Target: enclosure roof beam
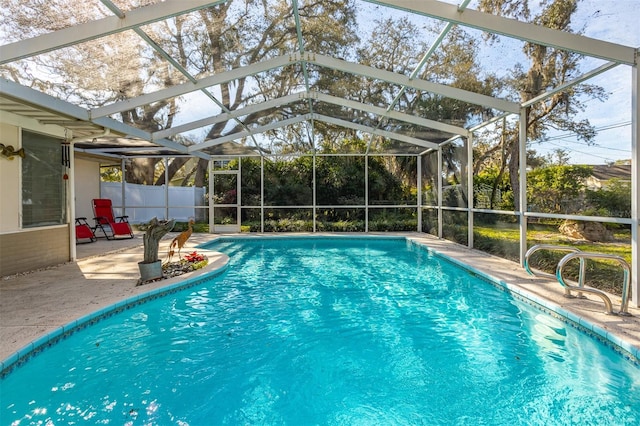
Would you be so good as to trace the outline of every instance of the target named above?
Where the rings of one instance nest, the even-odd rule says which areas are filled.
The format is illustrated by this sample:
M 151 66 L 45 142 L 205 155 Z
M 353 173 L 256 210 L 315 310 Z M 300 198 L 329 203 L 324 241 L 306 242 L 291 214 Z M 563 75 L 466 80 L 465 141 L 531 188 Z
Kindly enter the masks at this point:
M 393 140 L 397 140 L 428 148 L 437 148 L 439 144 L 404 135 L 378 129 L 315 113 L 313 114 L 306 114 L 287 119 L 274 122 L 267 125 L 258 127 L 250 131 L 246 131 L 235 133 L 206 141 L 189 147 L 189 152 L 193 152 L 250 136 L 305 121 L 312 119 L 328 123 L 385 137 Z
M 519 104 L 460 89 L 419 79 L 412 79 L 406 76 L 317 54 L 308 54 L 301 55 L 297 53 L 290 55 L 284 55 L 261 62 L 238 68 L 198 80 L 196 83 L 189 82 L 174 86 L 91 110 L 91 118 L 102 117 L 129 110 L 163 100 L 224 83 L 255 74 L 302 61 L 354 74 L 359 74 L 397 84 L 439 94 L 448 97 L 475 104 L 515 113 L 519 110 Z
M 222 144 L 223 143 L 232 141 L 252 136 L 253 135 L 263 133 L 267 131 L 302 122 L 311 119 L 311 114 L 304 114 L 288 119 L 278 121 L 262 126 L 240 132 L 234 133 L 217 138 L 208 140 L 188 147 L 189 152 L 196 152 L 200 150 Z
M 238 79 L 251 75 L 296 63 L 299 59 L 299 55 L 283 55 L 260 62 L 237 68 L 201 79 L 194 83 L 189 82 L 173 86 L 150 93 L 139 96 L 91 110 L 91 118 L 102 117 L 129 110 L 145 105 L 179 96 L 184 94 L 229 82 Z
M 415 67 L 408 78 L 413 79 L 417 77 L 419 73 L 426 64 L 428 60 L 439 47 L 440 47 L 446 36 L 455 25 L 449 21 L 441 31 L 429 48 Z M 393 111 L 393 109 L 398 103 L 408 88 L 404 85 L 394 98 L 387 108 L 387 112 Z M 458 9 L 461 11 L 467 8 L 468 5 L 471 0 L 464 0 L 458 5 Z M 368 143 L 367 152 L 372 140 L 370 139 Z M 375 127 L 379 129 L 381 122 Z
M 163 139 L 151 140 L 151 133 L 125 124 L 107 117 L 103 117 L 90 121 L 104 127 L 127 136 L 141 139 L 152 142 L 165 148 L 181 153 L 187 153 L 188 151 L 187 146 L 184 145 L 169 139 Z M 203 153 L 198 153 L 197 156 L 204 159 L 209 159 L 209 156 Z
M 225 113 L 162 130 L 152 133 L 152 139 L 168 137 L 195 129 L 199 128 L 273 108 L 281 106 L 305 99 L 315 100 L 371 113 L 401 121 L 453 134 L 466 136 L 469 131 L 464 128 L 395 111 L 388 111 L 383 108 L 313 91 L 307 93 L 301 92 L 255 104 Z
M 509 18 L 494 15 L 471 9 L 460 10 L 456 5 L 433 0 L 429 1 L 401 0 L 365 0 L 369 2 L 412 12 L 443 20 L 457 24 L 482 30 L 495 34 L 499 34 L 529 42 L 575 52 L 586 55 L 629 65 L 636 65 L 636 48 L 591 38 Z
M 304 43 L 304 39 L 302 33 L 302 27 L 300 17 L 298 1 L 296 0 L 292 0 L 292 7 L 294 14 L 299 50 L 301 54 L 305 53 Z M 308 69 L 308 65 L 305 61 L 302 64 L 302 69 L 304 78 L 305 86 L 307 93 L 310 91 L 310 81 Z M 311 132 L 310 141 L 313 146 L 315 151 L 315 128 L 312 118 L 311 123 Z M 309 112 L 313 114 L 313 102 L 310 98 L 308 101 Z
M 124 17 L 112 16 L 92 21 L 38 36 L 29 39 L 3 45 L 0 51 L 0 64 L 6 63 L 88 41 L 127 30 L 137 27 L 222 3 L 227 0 L 166 0 L 162 2 L 156 2 L 150 5 L 128 11 Z
M 473 126 L 469 128 L 469 132 L 474 132 L 482 128 L 494 123 L 507 117 L 513 115 L 510 113 L 504 113 L 495 116 L 483 122 Z
M 93 155 L 98 155 L 104 157 L 108 157 L 117 159 L 121 159 L 122 155 L 105 152 L 101 150 L 97 149 L 93 149 L 79 148 L 74 146 L 74 151 L 76 152 L 80 152 Z
M 400 134 L 378 129 L 363 125 L 315 113 L 314 118 L 320 121 L 356 130 L 384 137 L 390 139 L 409 143 L 411 144 L 428 148 L 437 148 L 439 144 L 423 140 Z
M 115 120 L 106 117 L 92 120 L 93 123 L 99 124 L 109 129 L 117 132 L 129 137 L 137 138 L 152 142 L 165 148 L 184 154 L 188 153 L 188 147 L 184 145 L 169 139 L 163 139 L 151 140 L 151 133 L 125 124 Z M 195 156 L 208 160 L 210 157 L 203 153 L 196 153 Z
M 311 92 L 309 96 L 318 100 L 340 106 L 360 110 L 400 121 L 457 135 L 467 136 L 469 131 L 464 128 L 404 113 L 393 110 L 389 111 L 385 108 L 378 107 L 371 105 L 349 100 L 342 98 L 317 92 Z
M 316 65 L 345 72 L 356 75 L 360 75 L 396 84 L 400 86 L 405 86 L 424 91 L 438 94 L 450 98 L 503 111 L 517 113 L 521 106 L 517 103 L 440 84 L 420 79 L 412 79 L 408 76 L 359 64 L 353 63 L 323 55 L 317 54 L 306 54 L 303 59 Z
M 170 55 L 147 34 L 140 28 L 134 28 L 133 31 L 137 34 L 153 49 L 162 57 L 167 61 L 182 74 L 192 83 L 196 83 L 197 79 L 184 67 Z M 225 113 L 229 113 L 230 111 L 226 105 L 222 102 L 207 89 L 201 89 L 200 91 L 222 109 Z M 124 12 L 110 0 L 101 0 L 114 14 L 120 18 L 125 16 Z M 246 129 L 246 124 L 237 118 L 233 119 L 240 124 L 239 125 Z M 256 141 L 252 138 L 258 150 L 261 150 Z
M 608 62 L 595 69 L 592 70 L 572 80 L 558 86 L 553 89 L 533 98 L 526 102 L 522 103 L 522 107 L 527 107 L 536 103 L 544 100 L 552 96 L 556 93 L 561 92 L 573 86 L 581 83 L 607 71 L 621 64 L 614 62 Z
M 614 62 L 608 62 L 570 81 L 558 86 L 552 90 L 546 92 L 522 104 L 522 107 L 526 107 L 542 101 L 552 96 L 556 93 L 561 92 L 571 87 L 581 83 L 607 71 L 621 64 Z M 502 119 L 511 114 L 512 113 L 502 113 L 484 122 L 469 128 L 469 131 L 473 132 L 479 129 Z
M 309 96 L 302 92 L 297 93 L 270 100 L 259 103 L 249 105 L 243 108 L 233 110 L 227 113 L 223 113 L 177 126 L 165 129 L 152 133 L 152 138 L 161 138 L 168 137 L 195 129 L 241 117 L 269 109 L 274 108 L 301 100 L 305 99 Z
M 118 148 L 114 147 L 104 148 L 82 148 L 85 152 L 89 152 L 112 153 L 124 153 L 131 152 L 152 151 L 157 150 L 157 147 L 151 146 L 146 147 L 126 147 Z
M 82 121 L 90 121 L 89 112 L 85 109 L 77 106 L 63 100 L 58 99 L 33 89 L 0 77 L 0 94 L 16 100 L 21 103 L 53 112 Z

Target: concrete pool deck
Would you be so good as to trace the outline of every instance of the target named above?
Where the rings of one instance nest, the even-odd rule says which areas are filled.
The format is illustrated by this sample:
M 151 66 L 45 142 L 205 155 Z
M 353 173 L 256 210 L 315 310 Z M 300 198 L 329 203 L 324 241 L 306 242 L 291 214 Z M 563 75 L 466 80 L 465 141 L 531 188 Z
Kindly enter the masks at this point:
M 4 277 L 0 281 L 0 361 L 4 360 L 37 339 L 79 318 L 128 298 L 171 285 L 195 275 L 201 275 L 207 271 L 199 271 L 183 276 L 136 286 L 139 276 L 137 263 L 141 260 L 143 249 L 142 234 L 138 233 L 134 239 L 129 239 L 106 241 L 102 239 L 95 243 L 77 245 L 77 262 L 71 262 L 40 270 Z M 528 292 L 545 306 L 557 306 L 577 323 L 583 319 L 599 327 L 598 334 L 609 334 L 612 340 L 625 342 L 633 348 L 637 357 L 640 350 L 640 308 L 630 307 L 631 317 L 604 314 L 604 304 L 598 296 L 588 295 L 588 299 L 568 299 L 563 296 L 564 290 L 556 280 L 529 276 L 518 264 L 423 234 L 409 233 L 405 234 L 382 234 L 404 236 L 428 246 L 439 253 L 465 264 L 482 273 L 507 283 L 515 290 Z M 221 236 L 209 234 L 193 234 L 181 254 L 193 251 L 195 246 Z M 225 256 L 211 252 L 208 270 L 220 267 L 225 263 Z M 160 253 L 166 253 L 168 245 L 175 234 L 171 232 L 161 241 Z M 620 297 L 610 295 L 615 313 L 620 309 Z M 279 236 L 300 235 L 326 235 L 322 234 L 275 234 Z M 255 234 L 231 234 L 235 236 L 255 236 Z M 349 234 L 357 237 L 364 234 Z

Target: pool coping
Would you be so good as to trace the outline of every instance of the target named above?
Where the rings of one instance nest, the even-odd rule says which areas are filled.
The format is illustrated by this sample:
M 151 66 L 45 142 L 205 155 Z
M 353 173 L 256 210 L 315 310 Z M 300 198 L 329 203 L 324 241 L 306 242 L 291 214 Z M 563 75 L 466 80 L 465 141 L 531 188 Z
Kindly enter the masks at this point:
M 481 271 L 479 271 L 460 261 L 446 256 L 431 248 L 418 242 L 412 241 L 443 259 L 454 264 L 459 267 L 471 272 L 482 279 L 495 287 L 507 292 L 512 296 L 520 301 L 528 304 L 556 318 L 586 334 L 608 346 L 633 363 L 640 367 L 640 348 L 625 340 L 617 334 L 590 322 L 588 319 L 562 307 L 555 303 L 546 299 L 539 297 L 516 285 L 505 282 Z
M 630 306 L 629 311 L 633 316 L 607 315 L 601 299 L 597 297 L 582 299 L 564 297 L 564 289 L 556 280 L 528 275 L 525 270 L 516 263 L 481 252 L 451 243 L 419 236 L 408 238 L 416 243 L 423 244 L 435 253 L 458 265 L 479 275 L 490 282 L 498 285 L 515 297 L 545 312 L 609 346 L 633 363 L 640 366 L 640 309 Z M 606 293 L 614 303 L 614 309 L 620 306 L 621 297 Z M 452 256 L 451 249 L 457 252 L 458 256 Z M 492 261 L 485 265 L 486 260 Z
M 10 373 L 15 369 L 44 350 L 67 338 L 76 332 L 126 310 L 149 301 L 193 287 L 224 273 L 228 267 L 229 257 L 223 254 L 202 248 L 197 246 L 199 253 L 207 256 L 210 261 L 205 267 L 189 273 L 155 282 L 161 284 L 149 290 L 115 302 L 58 327 L 51 331 L 30 342 L 6 358 L 0 361 L 0 380 Z M 136 287 L 144 288 L 148 284 L 136 285 Z
M 640 365 L 640 323 L 639 319 L 640 310 L 630 307 L 634 317 L 607 316 L 597 310 L 598 301 L 570 299 L 571 303 L 557 298 L 564 293 L 559 284 L 528 275 L 515 263 L 444 240 L 418 233 L 299 233 L 297 234 L 226 234 L 216 235 L 197 245 L 198 251 L 208 255 L 213 260 L 207 267 L 189 274 L 162 281 L 160 285 L 145 292 L 117 301 L 56 328 L 30 342 L 0 362 L 0 378 L 9 374 L 12 370 L 47 348 L 75 332 L 129 308 L 163 296 L 195 286 L 224 272 L 228 265 L 228 256 L 202 248 L 205 244 L 212 243 L 220 239 L 309 238 L 330 238 L 347 239 L 381 237 L 407 240 L 477 275 L 484 280 L 509 293 L 514 297 L 547 313 L 609 346 L 634 364 Z M 621 321 L 638 325 L 633 328 L 636 341 L 632 341 L 628 332 L 621 331 L 610 323 Z M 522 286 L 533 284 L 546 292 L 552 287 L 552 295 L 536 293 Z M 587 306 L 586 312 L 577 312 L 574 306 L 566 306 L 569 304 Z M 614 318 L 618 321 L 602 324 L 603 318 L 593 318 L 599 314 L 610 320 Z M 515 275 L 519 277 L 516 283 L 510 283 Z M 510 278 L 505 277 L 505 268 Z M 496 264 L 500 264 L 501 268 L 496 268 Z

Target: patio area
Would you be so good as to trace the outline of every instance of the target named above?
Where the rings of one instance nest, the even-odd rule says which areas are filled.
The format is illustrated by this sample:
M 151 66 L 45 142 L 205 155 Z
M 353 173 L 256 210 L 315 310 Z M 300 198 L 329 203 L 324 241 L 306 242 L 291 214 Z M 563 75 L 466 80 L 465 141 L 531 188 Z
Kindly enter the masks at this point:
M 0 349 L 0 361 L 5 359 L 38 338 L 76 319 L 136 295 L 173 284 L 189 277 L 203 274 L 226 264 L 226 256 L 216 252 L 207 252 L 210 262 L 206 268 L 187 275 L 137 286 L 139 275 L 137 263 L 142 257 L 143 246 L 142 234 L 136 233 L 135 238 L 110 241 L 101 239 L 95 243 L 77 245 L 77 261 L 27 273 L 4 277 L 0 283 L 0 339 L 3 343 Z M 470 266 L 476 270 L 512 285 L 514 290 L 526 292 L 538 303 L 544 306 L 558 305 L 568 316 L 576 321 L 583 319 L 603 330 L 599 334 L 607 333 L 615 341 L 626 341 L 632 346 L 637 358 L 640 353 L 640 308 L 629 307 L 630 317 L 603 314 L 604 306 L 600 298 L 589 295 L 587 300 L 563 298 L 563 288 L 555 281 L 529 276 L 518 264 L 441 239 L 418 233 L 402 234 L 426 245 L 440 253 Z M 219 236 L 208 234 L 193 234 L 183 250 L 183 255 L 196 246 Z M 160 247 L 161 257 L 167 252 L 167 246 L 175 234 L 171 233 L 164 238 Z M 615 311 L 619 310 L 620 298 L 610 295 Z M 255 234 L 245 235 L 241 237 L 256 238 Z
M 0 282 L 0 360 L 3 360 L 36 339 L 74 320 L 120 301 L 155 289 L 173 284 L 185 278 L 184 276 L 153 282 L 136 287 L 140 274 L 136 263 L 142 260 L 143 252 L 142 233 L 136 233 L 133 239 L 106 240 L 101 238 L 96 243 L 77 244 L 77 262 L 70 262 L 52 267 L 5 277 Z M 187 275 L 193 276 L 223 265 L 227 256 L 208 253 L 209 265 L 205 268 Z M 194 234 L 181 252 L 185 255 L 191 247 L 212 238 L 207 234 Z M 160 253 L 165 256 L 168 245 L 176 233 L 170 233 L 161 242 Z

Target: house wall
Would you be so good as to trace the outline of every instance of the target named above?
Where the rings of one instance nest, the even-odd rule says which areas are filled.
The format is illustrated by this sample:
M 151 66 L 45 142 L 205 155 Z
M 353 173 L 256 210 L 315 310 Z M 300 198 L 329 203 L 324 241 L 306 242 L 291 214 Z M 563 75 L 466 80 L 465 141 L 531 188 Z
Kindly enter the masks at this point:
M 593 176 L 591 176 L 586 179 L 585 184 L 586 188 L 592 191 L 596 191 L 602 189 L 603 185 L 603 184 L 600 180 Z
M 92 200 L 100 197 L 100 163 L 94 160 L 83 159 L 76 156 L 74 161 L 75 195 L 75 217 L 86 217 L 90 225 L 93 226 L 93 220 L 94 214 L 92 206 Z
M 20 200 L 20 182 L 19 178 L 21 170 L 21 162 L 19 157 L 14 157 L 12 161 L 4 157 L 0 157 L 0 234 L 7 232 L 14 232 L 19 230 L 20 218 L 19 216 L 20 212 L 19 206 Z M 20 149 L 20 133 L 18 127 L 3 123 L 0 123 L 0 142 L 6 146 L 11 145 L 16 149 Z
M 62 226 L 32 229 L 10 233 L 0 234 L 0 275 L 4 276 L 37 269 L 70 261 L 69 225 Z
M 70 235 L 69 224 L 45 227 L 22 229 L 21 224 L 21 158 L 16 156 L 11 160 L 0 156 L 0 276 L 4 276 L 67 262 L 71 259 L 70 248 Z M 34 120 L 4 112 L 0 116 L 0 143 L 13 146 L 17 149 L 21 147 L 21 128 L 57 137 L 64 137 L 64 129 L 57 126 L 43 125 Z

